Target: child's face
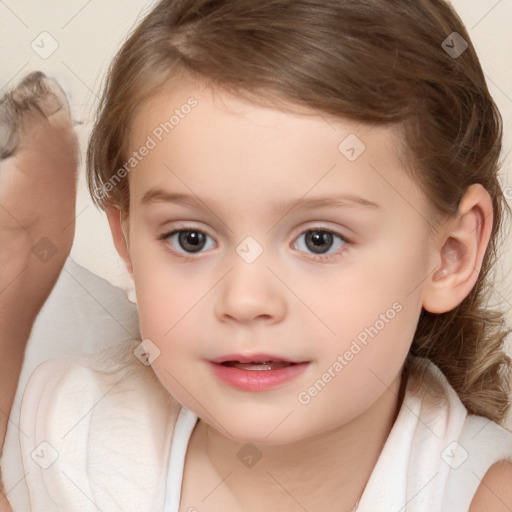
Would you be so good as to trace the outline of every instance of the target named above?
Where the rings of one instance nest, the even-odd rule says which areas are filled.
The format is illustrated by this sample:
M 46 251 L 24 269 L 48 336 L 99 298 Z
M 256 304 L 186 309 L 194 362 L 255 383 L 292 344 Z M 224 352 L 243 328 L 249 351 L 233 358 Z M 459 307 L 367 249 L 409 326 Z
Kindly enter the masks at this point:
M 390 128 L 364 127 L 349 121 L 328 119 L 314 113 L 292 114 L 257 106 L 203 87 L 189 86 L 154 98 L 139 114 L 133 125 L 129 151 L 139 151 L 140 161 L 130 174 L 129 248 L 139 310 L 142 336 L 161 350 L 152 367 L 171 394 L 225 435 L 244 442 L 288 443 L 341 426 L 367 410 L 388 409 L 397 398 L 401 367 L 408 353 L 422 305 L 427 279 L 439 261 L 429 230 L 427 199 L 405 172 L 397 156 L 395 134 Z M 304 363 L 281 370 L 227 368 L 217 361 L 245 356 L 247 360 L 278 359 Z M 161 129 L 177 108 L 171 131 Z M 185 234 L 159 238 L 176 230 L 189 230 Z M 182 109 L 192 95 L 198 105 Z M 367 146 L 360 155 L 362 148 L 353 133 Z M 292 204 L 300 199 L 301 205 L 291 209 Z

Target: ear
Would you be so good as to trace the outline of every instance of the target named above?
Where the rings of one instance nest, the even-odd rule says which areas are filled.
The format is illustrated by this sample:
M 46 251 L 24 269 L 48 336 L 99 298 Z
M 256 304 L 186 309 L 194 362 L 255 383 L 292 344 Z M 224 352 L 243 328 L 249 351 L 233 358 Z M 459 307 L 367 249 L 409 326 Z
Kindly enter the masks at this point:
M 440 231 L 439 245 L 440 249 L 436 252 L 437 268 L 426 283 L 423 298 L 423 308 L 429 312 L 438 314 L 447 312 L 458 306 L 470 292 L 477 281 L 492 230 L 493 220 L 493 210 L 491 197 L 483 185 L 475 184 L 469 187 L 460 202 L 456 216 L 450 219 Z
M 133 271 L 130 254 L 129 244 L 128 227 L 129 229 L 128 216 L 122 210 L 116 207 L 106 207 L 106 214 L 110 227 L 115 247 L 118 253 L 124 262 L 129 273 L 133 276 Z

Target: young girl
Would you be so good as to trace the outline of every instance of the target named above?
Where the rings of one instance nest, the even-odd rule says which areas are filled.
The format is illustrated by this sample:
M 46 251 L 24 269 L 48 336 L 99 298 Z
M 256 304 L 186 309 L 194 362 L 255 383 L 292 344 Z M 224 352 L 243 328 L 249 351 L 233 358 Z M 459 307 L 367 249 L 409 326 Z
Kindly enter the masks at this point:
M 499 511 L 512 509 L 512 434 L 501 426 L 509 407 L 510 358 L 503 352 L 506 333 L 500 313 L 485 308 L 505 204 L 497 175 L 501 138 L 500 116 L 488 92 L 475 51 L 460 20 L 444 1 L 316 0 L 207 1 L 203 0 L 162 0 L 131 35 L 112 64 L 88 153 L 89 184 L 95 200 L 106 211 L 117 250 L 134 278 L 142 339 L 96 355 L 46 362 L 33 374 L 23 400 L 20 436 L 32 511 L 320 511 Z

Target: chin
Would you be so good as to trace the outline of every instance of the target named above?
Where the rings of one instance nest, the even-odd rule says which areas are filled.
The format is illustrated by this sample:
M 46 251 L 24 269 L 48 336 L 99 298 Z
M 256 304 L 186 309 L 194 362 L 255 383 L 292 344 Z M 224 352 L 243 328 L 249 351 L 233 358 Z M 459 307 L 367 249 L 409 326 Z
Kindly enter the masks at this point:
M 221 419 L 218 415 L 216 419 L 221 422 L 225 429 L 219 428 L 217 423 L 206 417 L 204 419 L 208 424 L 226 438 L 243 445 L 248 443 L 252 443 L 258 446 L 270 446 L 285 445 L 297 442 L 314 435 L 319 432 L 312 430 L 308 430 L 304 422 L 297 422 L 297 418 L 292 418 L 294 414 L 292 413 L 289 418 L 282 414 L 264 416 L 263 414 L 253 415 L 244 415 L 242 412 L 236 421 L 233 417 Z

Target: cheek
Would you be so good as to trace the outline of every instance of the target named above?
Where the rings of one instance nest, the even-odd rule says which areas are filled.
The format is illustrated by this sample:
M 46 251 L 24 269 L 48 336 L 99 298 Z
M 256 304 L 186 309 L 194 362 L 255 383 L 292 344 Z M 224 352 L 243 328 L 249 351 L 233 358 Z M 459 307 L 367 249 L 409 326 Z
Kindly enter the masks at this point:
M 150 244 L 140 243 L 131 246 L 131 257 L 141 331 L 143 337 L 157 340 L 168 336 L 169 333 L 191 307 L 194 301 L 197 302 L 197 293 L 193 282 L 187 281 L 185 277 L 179 272 L 179 268 L 175 269 L 171 268 L 165 256 L 165 252 L 157 246 L 153 248 Z
M 335 333 L 332 337 L 333 344 L 323 344 L 321 351 L 328 367 L 335 360 L 337 355 L 346 355 L 346 360 L 351 361 L 344 370 L 346 379 L 336 380 L 341 387 L 346 386 L 361 400 L 368 399 L 367 393 L 372 393 L 372 388 L 358 387 L 362 373 L 372 371 L 368 374 L 369 382 L 375 379 L 375 375 L 388 384 L 394 378 L 410 348 L 421 311 L 421 283 L 429 273 L 428 264 L 428 246 L 421 237 L 408 244 L 407 237 L 400 239 L 395 238 L 366 251 L 359 252 L 346 270 L 340 271 L 333 281 L 325 280 L 325 294 L 314 294 L 315 300 L 309 304 Z M 328 332 L 324 330 L 323 336 L 328 342 Z M 331 300 L 325 301 L 327 295 Z
M 386 330 L 390 331 L 400 324 L 410 332 L 421 309 L 421 282 L 428 276 L 427 253 L 426 247 L 395 240 L 375 245 L 370 248 L 354 252 L 347 264 L 334 273 L 324 273 L 311 276 L 306 286 L 297 286 L 297 293 L 302 297 L 307 297 L 307 304 L 336 334 L 344 339 L 351 339 L 375 324 L 381 326 L 380 318 L 384 314 L 386 322 Z M 402 314 L 395 314 L 399 308 Z M 328 331 L 324 330 L 324 337 Z M 412 315 L 412 320 L 407 319 Z

